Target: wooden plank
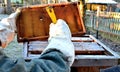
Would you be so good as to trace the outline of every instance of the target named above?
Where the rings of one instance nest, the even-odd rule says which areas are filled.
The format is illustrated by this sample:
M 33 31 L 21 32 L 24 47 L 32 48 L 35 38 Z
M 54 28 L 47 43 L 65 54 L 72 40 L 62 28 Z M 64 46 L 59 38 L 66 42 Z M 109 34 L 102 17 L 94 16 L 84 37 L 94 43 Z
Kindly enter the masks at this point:
M 28 55 L 29 59 L 39 58 L 40 56 L 40 54 L 30 54 Z
M 28 42 L 24 42 L 23 45 L 23 54 L 24 58 L 28 57 Z
M 104 49 L 95 42 L 73 42 L 74 46 L 75 46 L 75 50 L 77 50 L 80 51 L 78 50 L 83 51 L 104 51 Z
M 112 56 L 104 56 L 102 57 L 101 55 L 99 59 L 99 54 L 97 57 L 96 54 L 93 58 L 90 54 L 89 57 L 84 55 L 84 57 L 80 55 L 79 60 L 77 56 L 76 55 L 75 60 L 72 66 L 73 67 L 85 67 L 98 66 L 113 66 L 118 64 L 118 59 L 114 59 L 116 58 Z M 27 58 L 26 56 L 26 60 L 29 60 L 35 58 L 39 58 L 40 56 L 40 54 L 29 54 Z M 87 59 L 87 57 L 88 57 L 88 58 Z
M 89 67 L 85 66 L 87 67 L 73 67 L 71 68 L 71 72 L 100 72 L 100 69 L 103 69 L 108 67 L 110 66 L 93 66 Z
M 73 42 L 73 43 L 75 47 L 75 52 L 77 55 L 80 54 L 104 54 L 104 49 L 96 43 L 94 42 Z
M 75 53 L 78 54 L 103 54 L 104 53 L 104 49 L 96 43 L 94 42 L 73 42 L 73 43 L 75 47 Z M 46 41 L 32 41 L 30 42 L 29 42 L 28 46 L 29 44 L 29 52 L 33 53 L 34 54 L 40 53 L 39 54 L 45 49 L 48 44 L 48 42 Z
M 104 49 L 95 42 L 73 42 L 74 46 L 75 46 L 75 49 L 79 51 L 80 50 L 80 51 L 104 51 Z M 33 50 L 36 49 L 36 50 L 38 49 L 39 50 L 40 48 L 46 48 L 47 45 L 48 45 L 48 42 L 47 41 L 39 41 L 40 43 L 37 42 L 35 41 L 34 42 L 31 42 L 28 44 L 29 45 L 29 50 Z M 41 47 L 39 48 L 39 47 Z
M 46 41 L 33 41 L 29 42 L 28 46 L 29 44 L 29 51 L 34 52 L 34 51 L 38 53 L 39 52 L 40 53 L 45 49 L 48 44 L 48 42 Z
M 111 55 L 76 55 L 75 59 L 79 60 L 80 59 L 119 59 Z
M 93 42 L 94 40 L 92 38 L 88 37 L 72 37 L 71 41 L 72 40 L 74 42 Z
M 76 57 L 75 55 L 75 60 L 72 66 L 73 67 L 85 67 L 98 66 L 113 66 L 118 64 L 118 59 L 113 56 L 101 55 L 77 55 Z M 27 58 L 26 56 L 26 60 L 29 60 L 35 58 L 39 58 L 40 56 L 40 54 L 29 54 Z
M 88 67 L 93 66 L 111 66 L 118 65 L 118 60 L 112 59 L 113 60 L 107 59 L 102 60 L 104 59 L 97 60 L 93 59 L 86 60 L 88 59 L 82 59 L 77 61 L 75 60 L 72 66 L 74 67 L 78 67 L 85 66 L 83 67 L 90 66 Z
M 79 57 L 76 56 L 74 63 L 72 66 L 74 67 L 87 66 L 113 66 L 118 64 L 118 59 L 113 56 L 102 56 L 104 57 L 101 56 L 100 58 L 98 54 L 98 56 L 94 55 L 96 56 L 90 56 L 92 55 L 87 56 L 83 55 L 84 56 L 80 55 Z M 88 58 L 87 59 L 87 57 L 88 57 Z

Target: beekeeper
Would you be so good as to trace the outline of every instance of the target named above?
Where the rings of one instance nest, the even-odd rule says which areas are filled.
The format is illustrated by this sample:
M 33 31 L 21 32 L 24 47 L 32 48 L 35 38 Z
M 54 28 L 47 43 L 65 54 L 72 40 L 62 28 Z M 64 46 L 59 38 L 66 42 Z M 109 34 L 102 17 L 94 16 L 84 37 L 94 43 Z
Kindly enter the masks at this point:
M 0 72 L 70 72 L 70 68 L 73 63 L 74 59 L 74 47 L 72 42 L 71 41 L 71 33 L 68 26 L 64 20 L 60 19 L 58 19 L 56 24 L 51 23 L 50 25 L 49 36 L 48 42 L 49 42 L 48 46 L 46 48 L 42 53 L 39 58 L 35 59 L 33 59 L 29 62 L 25 62 L 25 60 L 20 58 L 20 59 L 15 60 L 15 61 L 10 59 L 10 58 L 5 55 L 2 51 L 4 49 L 0 49 Z M 15 28 L 16 24 L 16 19 L 19 14 L 21 9 L 16 9 L 18 10 L 14 13 L 13 13 L 8 17 L 2 20 L 1 19 L 0 26 L 0 36 L 1 46 L 4 48 L 13 40 L 15 33 L 14 33 L 16 29 Z

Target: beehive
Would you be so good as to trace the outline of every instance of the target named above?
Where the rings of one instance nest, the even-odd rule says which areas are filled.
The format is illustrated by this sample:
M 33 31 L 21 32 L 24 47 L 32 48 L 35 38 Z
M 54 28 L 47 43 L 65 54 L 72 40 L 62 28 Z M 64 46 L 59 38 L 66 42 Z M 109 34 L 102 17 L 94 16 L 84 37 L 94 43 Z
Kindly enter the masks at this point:
M 29 59 L 38 57 L 39 55 L 44 49 L 48 44 L 47 40 L 49 35 L 49 26 L 52 21 L 48 14 L 46 10 L 46 7 L 52 7 L 55 13 L 57 19 L 61 19 L 65 20 L 69 27 L 71 31 L 72 35 L 72 41 L 75 47 L 75 55 L 76 53 L 75 61 L 72 67 L 73 72 L 100 72 L 98 71 L 102 68 L 105 68 L 110 66 L 117 65 L 118 61 L 118 55 L 103 44 L 98 40 L 92 36 L 90 35 L 85 35 L 86 31 L 80 11 L 80 3 L 78 2 L 76 3 L 69 3 L 51 4 L 41 5 L 25 7 L 22 10 L 22 11 L 17 20 L 17 30 L 18 40 L 19 42 L 23 42 L 24 54 L 24 56 L 27 60 L 29 57 Z

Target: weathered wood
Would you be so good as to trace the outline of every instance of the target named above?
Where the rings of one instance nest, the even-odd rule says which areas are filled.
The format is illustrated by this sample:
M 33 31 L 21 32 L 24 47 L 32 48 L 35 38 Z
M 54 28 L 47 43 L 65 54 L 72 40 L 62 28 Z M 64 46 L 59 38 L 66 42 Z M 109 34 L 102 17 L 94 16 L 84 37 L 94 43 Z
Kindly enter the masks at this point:
M 82 68 L 82 67 L 84 67 L 83 69 L 88 70 L 92 69 L 90 70 L 92 71 L 89 72 L 92 72 L 96 71 L 96 72 L 99 72 L 97 71 L 96 70 L 97 70 L 99 69 L 97 68 L 96 67 L 94 71 L 94 67 L 99 66 L 97 67 L 104 66 L 113 66 L 118 64 L 118 62 L 119 56 L 111 50 L 108 48 L 103 44 L 95 38 L 93 36 L 89 35 L 87 36 L 83 36 L 83 38 L 82 40 L 82 37 L 78 38 L 79 37 L 73 37 L 72 40 L 79 40 L 76 42 L 73 41 L 73 43 L 75 46 L 75 53 L 76 51 L 75 61 L 73 65 L 71 66 L 74 67 L 81 67 L 81 69 L 76 69 L 79 71 L 77 72 L 82 71 Z M 41 55 L 40 54 L 48 44 L 48 42 L 46 41 L 30 41 L 27 47 L 29 47 L 28 50 L 28 54 L 27 52 L 28 56 L 27 57 L 26 56 L 27 60 L 29 60 L 33 58 L 37 58 Z M 94 42 L 90 42 L 91 39 Z M 91 69 L 90 67 L 93 66 L 93 68 Z M 83 43 L 82 41 L 83 39 L 84 40 Z M 81 41 L 79 41 L 80 39 Z
M 110 66 L 92 66 L 90 67 L 74 67 L 70 68 L 73 70 L 70 72 L 100 72 L 100 69 L 106 68 Z
M 79 7 L 80 4 L 78 3 L 62 3 L 58 4 L 49 4 L 43 5 L 31 6 L 22 8 L 21 14 L 19 16 L 17 20 L 17 27 L 18 41 L 20 42 L 27 41 L 40 40 L 46 38 L 44 39 L 48 38 L 49 32 L 49 26 L 52 21 L 51 20 L 48 14 L 47 13 L 45 8 L 49 6 L 53 7 L 55 14 L 57 19 L 61 19 L 65 20 L 69 27 L 71 31 L 73 36 L 80 36 L 85 34 L 86 33 L 85 26 L 84 26 L 82 18 L 80 14 Z
M 28 42 L 24 42 L 23 45 L 23 54 L 24 58 L 27 58 L 28 56 Z
M 94 40 L 92 38 L 88 37 L 72 37 L 71 41 L 72 39 L 72 42 L 93 42 Z
M 86 66 L 113 66 L 118 64 L 118 58 L 114 57 L 115 56 L 103 55 L 77 55 L 75 58 L 75 63 L 74 61 L 73 67 L 77 67 Z
M 77 42 L 73 42 L 74 45 L 75 46 L 75 52 L 76 54 L 104 54 L 104 49 L 101 46 L 97 44 L 97 42 L 89 42 L 90 40 L 94 40 L 89 38 L 86 40 L 84 36 L 83 39 L 82 39 L 82 37 L 80 38 L 75 39 L 77 40 Z M 44 48 L 46 48 L 47 45 L 48 45 L 48 42 L 47 41 L 31 41 L 31 42 L 29 42 L 28 47 L 30 47 L 28 48 L 30 53 L 32 53 L 32 54 L 40 54 L 44 50 Z M 81 41 L 81 40 L 84 40 L 85 42 L 79 42 L 79 40 Z M 78 41 L 77 39 L 79 39 Z M 88 39 L 90 39 L 89 41 Z M 74 37 L 75 38 L 75 37 Z M 88 41 L 88 42 L 87 42 Z

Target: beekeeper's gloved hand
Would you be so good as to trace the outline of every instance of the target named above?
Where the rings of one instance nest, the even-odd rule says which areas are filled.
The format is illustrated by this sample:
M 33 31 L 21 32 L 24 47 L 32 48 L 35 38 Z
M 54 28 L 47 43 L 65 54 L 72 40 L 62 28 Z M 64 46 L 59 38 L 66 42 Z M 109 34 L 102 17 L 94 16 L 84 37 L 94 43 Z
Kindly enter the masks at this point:
M 56 49 L 63 53 L 66 57 L 68 61 L 67 62 L 69 66 L 71 66 L 74 60 L 75 55 L 74 52 L 74 47 L 72 42 L 71 41 L 71 33 L 69 28 L 65 21 L 61 19 L 59 19 L 56 24 L 51 23 L 50 25 L 49 38 L 49 40 L 48 38 L 49 43 L 47 47 L 43 52 L 43 53 L 47 51 L 45 50 Z
M 20 8 L 15 11 L 17 12 L 15 12 L 10 15 L 8 16 L 10 17 L 5 18 L 0 21 L 0 39 L 2 47 L 3 48 L 5 48 L 14 38 L 16 27 L 16 21 L 17 17 L 20 13 L 22 8 Z

